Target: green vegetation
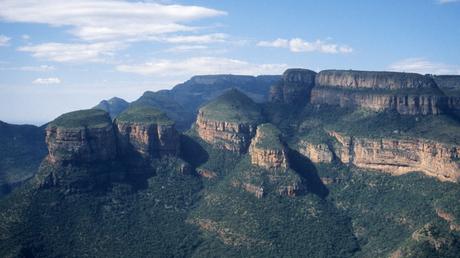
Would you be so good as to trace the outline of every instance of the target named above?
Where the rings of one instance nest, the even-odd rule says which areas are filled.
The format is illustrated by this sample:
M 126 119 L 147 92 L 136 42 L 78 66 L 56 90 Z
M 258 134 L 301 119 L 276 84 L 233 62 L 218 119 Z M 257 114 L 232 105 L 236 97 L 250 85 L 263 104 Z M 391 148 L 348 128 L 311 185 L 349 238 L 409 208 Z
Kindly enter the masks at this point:
M 124 182 L 115 182 L 103 189 L 94 189 L 90 192 L 70 191 L 63 187 L 58 187 L 36 190 L 30 186 L 14 192 L 0 203 L 0 212 L 2 219 L 0 223 L 1 232 L 0 257 L 168 257 L 178 257 L 191 256 L 195 247 L 200 243 L 200 234 L 196 227 L 186 222 L 186 216 L 199 198 L 201 185 L 199 179 L 190 175 L 183 175 L 177 169 L 178 161 L 174 159 L 162 159 L 153 164 L 157 174 L 145 180 L 143 184 L 135 185 Z
M 131 107 L 126 110 L 116 117 L 117 121 L 125 122 L 144 123 L 148 123 L 164 125 L 171 125 L 175 122 L 169 118 L 165 113 L 155 108 L 147 106 L 139 106 L 137 107 Z
M 280 140 L 281 132 L 281 131 L 272 124 L 268 123 L 264 123 L 266 124 L 262 124 L 257 127 L 257 132 L 263 137 L 260 137 L 256 143 L 256 147 L 262 148 L 277 149 L 283 149 L 283 146 Z
M 458 206 L 458 200 L 453 199 L 460 191 L 459 184 L 441 182 L 417 173 L 413 173 L 400 176 L 392 176 L 384 173 L 359 170 L 338 165 L 323 165 L 316 165 L 320 177 L 329 179 L 332 183 L 327 186 L 330 191 L 327 199 L 332 202 L 344 212 L 348 217 L 352 218 L 353 230 L 359 241 L 361 249 L 355 256 L 360 257 L 382 257 L 387 256 L 398 249 L 417 230 L 429 223 L 439 224 L 439 230 L 446 234 L 451 235 L 458 242 L 460 238 L 460 234 L 449 230 L 447 223 L 436 214 L 438 203 L 454 201 L 449 205 Z M 435 257 L 457 257 L 456 255 L 442 256 Z M 451 250 L 447 245 L 446 249 Z
M 441 182 L 420 173 L 412 173 L 400 176 L 361 170 L 338 163 L 315 165 L 294 150 L 287 148 L 290 169 L 267 170 L 251 165 L 249 154 L 238 154 L 218 149 L 198 138 L 195 131 L 191 130 L 181 137 L 181 158 L 169 157 L 154 160 L 141 169 L 121 160 L 94 164 L 71 164 L 53 165 L 43 162 L 41 172 L 35 181 L 26 183 L 0 201 L 0 257 L 343 257 L 386 257 L 397 253 L 409 257 L 459 257 L 460 232 L 450 229 L 460 221 L 460 184 Z M 324 144 L 331 140 L 325 131 L 335 130 L 351 135 L 367 137 L 417 137 L 458 144 L 459 138 L 459 122 L 448 116 L 404 116 L 389 112 L 378 113 L 364 109 L 347 109 L 330 106 L 307 106 L 297 109 L 289 105 L 267 104 L 262 108 L 240 92 L 231 90 L 202 109 L 212 117 L 229 121 L 259 123 L 264 120 L 272 123 L 259 125 L 259 129 L 265 136 L 261 142 L 262 146 L 279 147 L 281 142 L 296 143 L 300 138 Z M 67 127 L 98 126 L 111 121 L 105 111 L 76 111 L 60 117 L 51 124 Z M 126 121 L 164 120 L 165 114 L 154 109 L 137 106 L 128 110 L 117 118 Z M 303 190 L 295 198 L 278 194 L 281 187 L 299 185 Z M 212 171 L 215 178 L 200 177 L 195 171 L 184 171 L 184 159 L 194 168 Z M 263 198 L 257 198 L 250 188 L 244 189 L 243 183 L 263 188 Z M 51 181 L 57 179 L 58 183 L 39 188 L 36 182 L 47 176 Z M 441 210 L 448 215 L 439 215 Z
M 79 128 L 84 127 L 93 128 L 97 128 L 109 126 L 111 124 L 111 120 L 107 112 L 97 109 L 89 109 L 87 110 L 81 110 L 67 113 L 60 116 L 50 123 L 49 126 L 54 126 L 68 128 Z
M 282 107 L 276 108 L 270 107 L 264 108 L 271 121 L 286 134 L 289 139 L 290 143 L 302 138 L 318 143 L 323 142 L 328 138 L 325 130 L 334 130 L 349 135 L 372 138 L 420 138 L 429 140 L 433 140 L 450 144 L 460 144 L 460 124 L 459 120 L 449 115 L 423 116 L 417 116 L 401 115 L 395 112 L 378 112 L 362 108 L 342 108 L 337 106 L 323 105 L 319 106 L 307 105 L 304 109 L 294 112 L 290 111 L 289 107 Z
M 38 169 L 40 163 L 47 153 L 45 142 L 45 133 L 43 128 L 30 125 L 11 125 L 0 121 L 0 196 L 9 192 L 14 187 L 33 176 Z
M 248 97 L 239 91 L 235 89 L 231 89 L 208 104 L 200 109 L 203 113 L 206 118 L 219 121 L 233 122 L 244 123 L 253 123 L 257 124 L 262 121 L 261 108 L 254 102 Z

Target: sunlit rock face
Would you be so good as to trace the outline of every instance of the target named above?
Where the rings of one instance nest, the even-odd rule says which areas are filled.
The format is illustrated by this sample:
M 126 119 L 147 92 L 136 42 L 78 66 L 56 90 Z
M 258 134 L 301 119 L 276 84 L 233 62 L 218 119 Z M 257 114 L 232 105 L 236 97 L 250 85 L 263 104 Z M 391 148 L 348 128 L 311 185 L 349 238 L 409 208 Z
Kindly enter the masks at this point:
M 246 152 L 253 136 L 255 135 L 257 126 L 263 120 L 259 106 L 248 97 L 237 90 L 230 90 L 199 110 L 195 126 L 198 134 L 200 138 L 216 147 L 235 152 L 242 153 Z
M 435 115 L 448 112 L 449 108 L 449 99 L 439 88 L 432 77 L 423 75 L 410 73 L 380 72 L 332 70 L 326 70 L 317 74 L 315 87 L 311 93 L 311 104 L 320 104 L 337 105 L 343 107 L 362 107 L 377 111 L 392 110 L 404 115 Z
M 287 153 L 285 148 L 282 144 L 279 139 L 279 130 L 270 124 L 263 124 L 258 127 L 255 137 L 252 140 L 252 142 L 249 149 L 249 153 L 251 157 L 251 163 L 260 167 L 267 169 L 276 169 L 281 168 L 285 169 L 288 168 L 288 164 Z
M 115 124 L 117 129 L 119 150 L 122 156 L 128 156 L 134 153 L 146 159 L 157 158 L 168 155 L 177 156 L 180 150 L 180 136 L 175 127 L 175 123 L 162 112 L 152 107 L 132 107 L 120 114 L 115 120 Z
M 351 164 L 364 169 L 371 169 L 390 173 L 396 175 L 419 171 L 429 176 L 435 177 L 442 181 L 458 182 L 460 178 L 460 165 L 459 161 L 460 153 L 458 146 L 428 140 L 418 139 L 388 139 L 390 138 L 376 139 L 350 136 L 330 130 L 329 134 L 337 140 L 334 150 L 338 158 L 345 164 Z
M 404 89 L 437 89 L 437 86 L 435 82 L 431 77 L 413 73 L 383 72 L 362 71 L 344 70 L 326 70 L 318 73 L 316 77 L 316 86 L 329 87 L 334 87 L 350 89 L 364 88 L 369 89 L 401 90 Z

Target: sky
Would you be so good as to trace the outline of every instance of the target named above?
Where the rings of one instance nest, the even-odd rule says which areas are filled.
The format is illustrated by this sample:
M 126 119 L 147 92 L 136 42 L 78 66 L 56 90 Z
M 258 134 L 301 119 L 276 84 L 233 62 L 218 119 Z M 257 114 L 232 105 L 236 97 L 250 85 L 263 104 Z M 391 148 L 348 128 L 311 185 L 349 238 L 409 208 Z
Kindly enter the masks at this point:
M 298 67 L 314 70 L 337 69 L 380 70 L 440 74 L 460 74 L 460 0 L 316 0 L 190 0 L 129 1 L 125 0 L 0 0 L 0 120 L 11 123 L 43 124 L 66 112 L 93 107 L 101 100 L 116 96 L 132 101 L 141 96 L 144 91 L 168 89 L 194 75 L 211 74 L 280 74 L 287 68 Z

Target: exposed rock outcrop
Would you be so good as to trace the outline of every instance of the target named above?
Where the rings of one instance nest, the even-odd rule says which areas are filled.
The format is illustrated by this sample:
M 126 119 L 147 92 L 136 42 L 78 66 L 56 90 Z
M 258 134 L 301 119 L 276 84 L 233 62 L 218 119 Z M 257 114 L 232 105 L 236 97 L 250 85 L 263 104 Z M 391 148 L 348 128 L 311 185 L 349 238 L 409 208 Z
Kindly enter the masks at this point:
M 236 90 L 230 90 L 199 110 L 196 123 L 196 129 L 199 136 L 207 142 L 214 145 L 219 148 L 241 153 L 246 151 L 250 143 L 251 138 L 255 135 L 257 125 L 263 120 L 259 106 L 242 93 Z
M 311 89 L 315 86 L 315 80 L 316 72 L 310 70 L 304 69 L 289 69 L 284 72 L 283 76 L 283 80 L 277 84 L 273 85 L 270 90 L 269 100 L 273 102 L 278 102 L 287 104 L 302 105 L 307 104 L 310 97 L 310 93 Z
M 439 88 L 431 76 L 424 76 L 419 74 L 407 73 L 385 72 L 379 72 L 332 70 L 328 70 L 319 72 L 316 78 L 316 85 L 311 94 L 311 104 L 321 104 L 338 105 L 342 107 L 359 107 L 368 108 L 375 111 L 393 110 L 404 115 L 435 115 L 447 112 L 451 108 L 455 105 L 455 100 L 450 100 Z
M 276 169 L 281 168 L 285 169 L 288 168 L 288 161 L 286 151 L 279 138 L 280 132 L 278 129 L 271 124 L 261 124 L 257 130 L 256 135 L 253 139 L 249 149 L 249 153 L 251 157 L 251 163 L 260 167 L 267 169 Z
M 458 182 L 460 179 L 460 165 L 459 161 L 460 155 L 460 150 L 457 146 L 421 139 L 390 139 L 386 138 L 380 139 L 375 139 L 360 137 L 348 136 L 334 131 L 330 131 L 330 135 L 334 137 L 337 141 L 334 151 L 339 159 L 346 164 L 352 164 L 360 168 L 369 169 L 373 169 L 390 173 L 396 175 L 400 175 L 410 172 L 419 171 L 429 176 L 435 177 L 442 181 Z
M 349 89 L 356 88 L 381 89 L 391 90 L 412 89 L 437 89 L 437 86 L 435 82 L 431 77 L 413 73 L 387 72 L 356 71 L 353 70 L 325 70 L 318 73 L 316 77 L 316 86 L 332 87 L 336 87 Z
M 83 110 L 68 113 L 61 116 L 49 124 L 46 130 L 46 142 L 48 146 L 49 154 L 47 158 L 52 163 L 66 162 L 75 163 L 114 160 L 117 154 L 115 132 L 110 118 L 108 114 L 101 110 Z
M 333 160 L 334 156 L 328 145 L 325 143 L 319 143 L 317 144 L 311 143 L 305 140 L 301 140 L 298 145 L 298 151 L 303 155 L 309 158 L 312 162 L 317 163 L 331 163 Z
M 311 104 L 320 104 L 337 105 L 341 107 L 361 107 L 370 109 L 376 111 L 393 110 L 404 115 L 435 115 L 443 113 L 446 111 L 448 104 L 448 99 L 446 96 L 438 95 L 397 94 L 362 91 L 355 91 L 326 87 L 315 87 L 311 93 Z M 455 106 L 455 103 L 450 104 Z
M 129 154 L 132 150 L 145 158 L 156 158 L 168 155 L 179 155 L 180 146 L 179 133 L 176 131 L 174 122 L 167 117 L 165 113 L 151 107 L 133 107 L 123 112 L 116 118 L 115 123 L 117 128 L 120 150 L 123 154 Z
M 66 189 L 78 190 L 91 189 L 97 185 L 104 184 L 108 182 L 111 178 L 119 178 L 123 177 L 123 173 L 118 173 L 118 170 L 112 166 L 116 161 L 118 152 L 117 147 L 115 130 L 109 115 L 104 111 L 95 109 L 72 112 L 62 115 L 50 123 L 46 130 L 46 142 L 48 146 L 49 154 L 42 163 L 35 179 L 36 184 L 39 188 L 60 185 L 65 185 Z

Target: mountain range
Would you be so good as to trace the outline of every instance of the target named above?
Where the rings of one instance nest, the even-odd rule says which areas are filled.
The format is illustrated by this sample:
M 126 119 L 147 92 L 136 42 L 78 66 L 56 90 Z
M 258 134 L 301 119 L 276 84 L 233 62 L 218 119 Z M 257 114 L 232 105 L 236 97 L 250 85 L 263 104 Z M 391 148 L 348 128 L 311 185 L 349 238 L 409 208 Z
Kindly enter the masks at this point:
M 5 257 L 355 257 L 460 257 L 460 76 L 436 76 L 410 73 L 328 70 L 317 73 L 306 69 L 289 69 L 280 76 L 253 76 L 220 75 L 196 76 L 170 90 L 147 92 L 132 104 L 115 97 L 92 108 L 64 114 L 42 127 L 0 124 L 1 176 L 6 190 L 0 200 L 0 256 Z

